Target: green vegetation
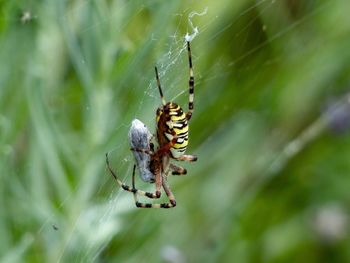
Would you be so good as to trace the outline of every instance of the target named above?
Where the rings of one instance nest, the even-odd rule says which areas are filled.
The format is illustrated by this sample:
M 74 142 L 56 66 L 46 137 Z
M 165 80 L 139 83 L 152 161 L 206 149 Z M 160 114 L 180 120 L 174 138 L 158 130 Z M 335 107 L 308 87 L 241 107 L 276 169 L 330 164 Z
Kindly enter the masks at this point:
M 0 262 L 350 262 L 350 197 L 349 193 L 350 181 L 350 94 L 350 21 L 348 0 L 343 0 L 195 1 L 176 0 L 134 1 L 113 0 L 29 1 L 0 1 L 1 18 L 0 28 Z M 192 42 L 195 76 L 195 109 L 190 125 L 190 141 L 188 153 L 198 155 L 198 162 L 184 165 L 189 172 L 186 176 L 168 178 L 178 204 L 175 209 L 161 210 L 135 209 L 132 194 L 120 190 L 105 168 L 105 153 L 110 152 L 111 164 L 125 182 L 130 183 L 133 161 L 127 140 L 128 129 L 132 119 L 139 118 L 154 132 L 156 109 L 160 103 L 154 75 L 154 64 L 158 65 L 166 99 L 174 99 L 187 110 L 188 92 L 188 68 L 184 37 L 186 33 L 194 33 L 188 18 L 199 31 Z M 152 186 L 138 181 L 139 189 L 153 190 Z M 192 11 L 203 14 L 191 16 Z

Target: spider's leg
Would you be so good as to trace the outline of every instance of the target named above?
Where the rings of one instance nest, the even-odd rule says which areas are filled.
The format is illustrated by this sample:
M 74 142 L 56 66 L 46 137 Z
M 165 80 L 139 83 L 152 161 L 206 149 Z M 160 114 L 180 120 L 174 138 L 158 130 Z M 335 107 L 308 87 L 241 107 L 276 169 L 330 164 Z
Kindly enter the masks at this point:
M 136 189 L 133 184 L 133 187 L 131 187 L 125 184 L 118 178 L 116 174 L 111 167 L 109 161 L 108 157 L 108 153 L 106 153 L 106 161 L 107 167 L 113 177 L 121 188 L 126 191 L 131 192 L 138 195 L 145 196 L 149 198 L 155 199 L 160 198 L 161 194 L 160 190 L 155 192 L 156 193 L 147 192 L 140 190 Z M 135 173 L 136 167 L 136 165 L 134 165 L 133 170 L 133 182 L 134 180 Z
M 187 46 L 189 63 L 189 110 L 186 115 L 187 120 L 190 120 L 193 112 L 194 106 L 194 77 L 192 61 L 192 57 L 191 53 L 190 42 L 187 42 Z
M 174 196 L 170 188 L 167 183 L 165 178 L 163 178 L 162 183 L 163 188 L 169 199 L 169 202 L 167 203 L 154 204 L 150 203 L 142 203 L 135 200 L 136 202 L 136 206 L 139 208 L 172 208 L 176 206 L 176 201 Z
M 168 206 L 163 208 L 168 208 L 175 207 L 176 205 L 176 201 L 174 196 L 168 184 L 167 183 L 166 179 L 164 179 L 162 184 L 163 186 L 163 188 L 165 192 L 168 197 L 170 202 L 166 205 Z
M 151 155 L 152 154 L 154 153 L 150 150 L 146 149 L 132 148 L 130 148 L 131 151 L 139 152 Z
M 156 172 L 158 173 L 155 173 L 155 177 L 156 191 L 155 193 L 160 197 L 161 195 L 161 191 L 162 183 L 163 179 L 160 172 Z
M 132 177 L 132 185 L 133 189 L 136 189 L 135 184 L 135 164 L 134 167 Z M 137 194 L 135 193 L 133 193 L 135 202 L 135 204 L 139 202 L 138 201 Z
M 171 171 L 172 169 L 172 175 L 185 175 L 187 174 L 187 170 L 184 168 L 180 166 L 175 165 L 171 163 L 169 164 Z
M 150 203 L 142 203 L 138 201 L 138 194 L 141 195 L 154 199 L 156 198 L 160 198 L 160 189 L 158 190 L 156 190 L 156 194 L 150 193 L 142 191 L 139 190 L 133 192 L 134 196 L 135 203 L 136 207 L 143 208 L 164 208 L 161 206 L 165 206 L 166 205 L 158 204 L 154 204 L 154 205 Z M 132 188 L 136 190 L 135 183 L 135 173 L 133 173 L 132 178 Z M 147 195 L 146 194 L 150 194 L 157 196 L 155 197 L 151 197 Z M 160 180 L 162 186 L 162 181 L 164 180 Z M 158 191 L 159 193 L 159 195 L 157 195 Z M 144 194 L 142 193 L 147 193 L 145 194 Z M 135 169 L 135 166 L 134 167 Z
M 163 146 L 158 149 L 154 154 L 159 156 L 170 151 L 170 150 L 177 142 L 177 135 L 175 131 L 173 129 L 172 134 L 173 137 L 172 140 Z M 173 159 L 175 159 L 179 161 L 187 161 L 192 162 L 197 161 L 197 156 L 193 155 L 182 155 L 180 156 Z
M 155 175 L 155 181 L 156 189 L 155 194 L 157 197 L 158 199 L 161 195 L 161 185 L 162 185 L 161 181 L 161 177 L 157 175 L 157 172 Z M 154 153 L 153 151 L 154 149 L 154 145 L 152 144 L 149 146 L 151 147 L 151 151 L 146 149 L 131 148 L 132 152 L 133 151 L 139 152 L 151 155 L 151 160 Z M 152 196 L 151 198 L 153 198 Z
M 157 86 L 158 87 L 161 99 L 163 105 L 166 105 L 166 102 L 164 98 L 161 86 L 158 72 L 157 67 L 155 67 L 155 72 L 156 76 Z
M 187 161 L 192 162 L 197 161 L 197 156 L 193 155 L 183 155 L 177 158 L 176 159 L 176 160 L 181 161 Z
M 172 136 L 173 136 L 172 140 L 159 148 L 158 147 L 157 151 L 153 154 L 157 156 L 161 156 L 165 153 L 168 153 L 173 146 L 177 143 L 177 135 L 175 131 L 173 129 L 172 132 Z

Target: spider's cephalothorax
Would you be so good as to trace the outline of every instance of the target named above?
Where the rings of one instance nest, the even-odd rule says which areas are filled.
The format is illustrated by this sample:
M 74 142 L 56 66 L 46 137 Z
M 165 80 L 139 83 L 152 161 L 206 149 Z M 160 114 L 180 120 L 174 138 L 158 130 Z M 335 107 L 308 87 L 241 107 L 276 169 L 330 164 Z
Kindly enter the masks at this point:
M 142 180 L 149 183 L 155 183 L 156 189 L 154 193 L 142 191 L 135 188 L 135 172 L 136 166 L 133 168 L 132 187 L 125 184 L 120 180 L 109 165 L 108 154 L 106 154 L 106 160 L 107 166 L 112 175 L 120 186 L 125 190 L 133 193 L 136 206 L 142 208 L 171 208 L 176 206 L 176 200 L 167 182 L 167 178 L 171 170 L 173 175 L 185 175 L 187 172 L 185 168 L 170 163 L 171 159 L 182 161 L 196 161 L 197 157 L 193 155 L 184 155 L 188 144 L 188 134 L 189 128 L 188 124 L 193 112 L 194 90 L 194 80 L 190 44 L 188 41 L 187 45 L 189 64 L 189 102 L 188 106 L 189 110 L 186 114 L 179 105 L 173 102 L 166 102 L 164 98 L 159 78 L 157 67 L 155 67 L 156 79 L 162 103 L 158 109 L 156 115 L 158 148 L 155 151 L 151 140 L 151 136 L 147 127 L 140 120 L 133 120 L 129 133 L 129 139 L 138 169 Z M 169 199 L 168 203 L 155 204 L 139 202 L 137 196 L 139 195 L 154 199 L 161 197 L 161 189 L 164 190 Z

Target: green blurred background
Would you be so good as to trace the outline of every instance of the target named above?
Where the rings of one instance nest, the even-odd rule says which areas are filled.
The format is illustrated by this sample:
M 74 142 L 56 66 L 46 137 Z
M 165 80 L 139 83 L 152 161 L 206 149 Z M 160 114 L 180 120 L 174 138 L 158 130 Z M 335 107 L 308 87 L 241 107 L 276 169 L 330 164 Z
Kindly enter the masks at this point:
M 63 1 L 27 0 L 0 1 L 1 60 L 0 69 L 0 262 L 327 262 L 350 262 L 349 216 L 350 208 L 350 139 L 349 135 L 350 111 L 348 90 L 350 86 L 350 5 L 348 0 L 286 0 L 252 1 L 246 0 L 196 1 L 175 0 L 167 1 L 77 0 Z M 192 48 L 195 77 L 195 109 L 190 125 L 190 144 L 187 152 L 198 156 L 198 162 L 183 165 L 189 170 L 186 176 L 168 178 L 178 204 L 174 210 L 135 209 L 132 195 L 121 190 L 106 170 L 105 153 L 110 152 L 111 164 L 123 180 L 130 184 L 133 160 L 127 141 L 128 128 L 133 118 L 140 118 L 154 133 L 155 111 L 160 102 L 154 79 L 154 64 L 158 65 L 166 100 L 175 100 L 187 110 L 188 92 L 188 65 L 184 39 L 186 33 L 193 34 L 196 26 L 199 32 L 192 41 Z M 137 181 L 139 189 L 152 190 L 154 186 Z

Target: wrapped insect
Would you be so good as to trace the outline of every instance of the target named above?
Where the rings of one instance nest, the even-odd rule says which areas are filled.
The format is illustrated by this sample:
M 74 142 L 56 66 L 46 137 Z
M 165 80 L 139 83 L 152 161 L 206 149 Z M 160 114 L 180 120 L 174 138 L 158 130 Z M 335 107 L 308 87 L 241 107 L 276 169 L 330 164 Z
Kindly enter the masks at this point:
M 129 130 L 129 134 L 128 134 L 130 146 L 132 151 L 135 158 L 136 164 L 139 170 L 140 174 L 140 178 L 145 182 L 154 183 L 155 179 L 154 174 L 150 170 L 151 154 L 150 156 L 151 150 L 153 153 L 153 144 L 151 143 L 152 135 L 147 126 L 138 119 L 134 119 Z

